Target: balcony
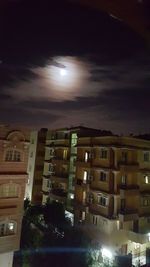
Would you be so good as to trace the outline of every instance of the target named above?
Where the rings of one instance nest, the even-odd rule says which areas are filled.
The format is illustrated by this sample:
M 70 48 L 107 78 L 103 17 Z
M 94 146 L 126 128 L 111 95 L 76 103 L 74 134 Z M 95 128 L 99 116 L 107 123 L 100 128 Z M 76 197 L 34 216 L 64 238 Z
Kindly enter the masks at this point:
M 119 220 L 122 222 L 136 220 L 138 220 L 138 210 L 136 209 L 123 209 L 125 210 L 120 210 L 119 215 Z
M 125 198 L 127 196 L 134 195 L 134 196 L 139 194 L 139 186 L 137 185 L 120 185 L 120 194 L 121 198 Z
M 63 138 L 65 139 L 60 139 L 48 140 L 46 143 L 46 147 L 69 147 L 69 139 L 67 139 Z
M 91 168 L 91 160 L 87 161 L 86 161 L 83 159 L 77 159 L 77 161 L 75 163 L 76 166 L 79 167 L 87 168 Z
M 132 163 L 128 162 L 119 161 L 118 163 L 118 167 L 120 171 L 127 172 L 134 172 L 138 171 L 139 167 L 139 163 L 137 162 L 130 162 Z
M 84 211 L 88 212 L 89 208 L 88 207 L 88 203 L 87 205 L 86 201 L 81 201 L 83 202 L 79 201 L 76 200 L 74 203 L 74 208 L 81 211 Z
M 69 156 L 68 158 L 58 157 L 60 156 L 55 156 L 55 157 L 51 159 L 52 164 L 53 163 L 57 163 L 56 164 L 58 163 L 67 164 L 69 163 Z
M 76 185 L 79 186 L 81 186 L 86 189 L 90 189 L 89 188 L 90 181 L 84 181 L 81 179 L 77 179 L 76 181 Z
M 99 203 L 94 202 L 92 203 L 90 203 L 89 206 L 89 212 L 94 215 L 100 215 L 108 218 L 110 217 L 109 214 L 109 208 L 108 206 L 104 206 L 97 204 Z
M 51 181 L 55 181 L 65 183 L 69 182 L 68 181 L 68 173 L 55 173 L 55 175 L 52 175 L 50 179 Z
M 149 236 L 148 234 L 138 233 L 131 231 L 126 231 L 126 235 L 128 238 L 128 240 L 132 240 L 130 241 L 137 243 L 144 244 L 149 242 Z
M 51 198 L 55 200 L 57 200 L 61 202 L 66 202 L 67 194 L 67 192 L 61 189 L 52 189 L 50 192 L 50 198 Z

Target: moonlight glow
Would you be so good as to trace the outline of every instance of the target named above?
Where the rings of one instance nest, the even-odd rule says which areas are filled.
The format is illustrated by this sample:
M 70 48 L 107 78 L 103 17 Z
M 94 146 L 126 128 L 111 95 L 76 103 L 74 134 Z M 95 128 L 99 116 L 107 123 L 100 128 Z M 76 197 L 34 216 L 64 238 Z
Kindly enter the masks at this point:
M 79 95 L 78 94 L 78 92 L 83 85 L 88 79 L 90 75 L 88 63 L 86 63 L 74 57 L 56 57 L 55 59 L 54 57 L 52 64 L 48 65 L 47 65 L 46 69 L 47 75 L 51 88 L 55 88 L 55 92 L 58 91 L 75 94 Z
M 60 74 L 62 77 L 67 75 L 67 70 L 63 69 L 60 69 Z

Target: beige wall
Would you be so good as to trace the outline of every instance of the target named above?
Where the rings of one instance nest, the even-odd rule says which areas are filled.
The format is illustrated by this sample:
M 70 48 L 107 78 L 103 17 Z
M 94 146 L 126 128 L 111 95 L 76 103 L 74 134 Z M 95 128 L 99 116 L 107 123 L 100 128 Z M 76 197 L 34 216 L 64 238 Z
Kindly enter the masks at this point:
M 23 212 L 23 204 L 25 193 L 25 185 L 27 181 L 27 161 L 28 157 L 29 137 L 29 131 L 21 131 L 21 129 L 14 129 L 11 127 L 4 126 L 0 126 L 0 223 L 6 225 L 9 223 L 13 222 L 15 226 L 12 234 L 5 232 L 0 236 L 0 253 L 5 253 L 5 252 L 18 250 L 20 245 L 20 239 L 21 227 Z M 16 150 L 20 152 L 21 156 L 19 161 L 17 161 L 14 158 L 6 159 L 6 154 L 8 150 L 14 151 Z M 16 188 L 15 191 L 12 191 L 12 188 Z

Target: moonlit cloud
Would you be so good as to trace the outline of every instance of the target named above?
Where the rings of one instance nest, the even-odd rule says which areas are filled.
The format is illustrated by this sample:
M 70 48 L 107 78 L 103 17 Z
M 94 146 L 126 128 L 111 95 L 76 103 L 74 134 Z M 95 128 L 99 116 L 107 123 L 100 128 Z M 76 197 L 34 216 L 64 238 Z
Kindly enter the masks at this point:
M 87 126 L 91 127 L 111 130 L 119 133 L 150 131 L 149 120 L 150 109 L 148 102 L 150 98 L 149 87 L 150 78 L 149 80 L 150 58 L 149 53 L 140 38 L 121 22 L 113 19 L 108 15 L 92 10 L 87 9 L 83 7 L 66 4 L 51 6 L 51 9 L 47 8 L 49 1 L 44 4 L 30 6 L 30 1 L 23 1 L 23 5 L 17 5 L 15 14 L 10 9 L 3 17 L 5 28 L 5 40 L 4 44 L 0 43 L 0 52 L 2 51 L 0 70 L 0 84 L 1 88 L 0 93 L 1 98 L 0 113 L 0 118 L 1 122 L 29 125 L 33 127 L 44 127 L 55 128 L 81 124 Z M 61 71 L 66 71 L 65 74 L 61 75 Z M 41 18 L 42 11 L 45 16 Z M 26 11 L 24 14 L 24 7 Z

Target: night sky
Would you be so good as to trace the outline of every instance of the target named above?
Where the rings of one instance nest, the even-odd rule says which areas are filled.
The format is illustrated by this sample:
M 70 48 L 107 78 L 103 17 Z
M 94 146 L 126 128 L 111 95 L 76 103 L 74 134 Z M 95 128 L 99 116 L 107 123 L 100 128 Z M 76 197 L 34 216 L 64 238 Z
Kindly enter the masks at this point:
M 29 0 L 23 1 L 11 1 L 6 5 L 1 6 L 0 17 L 0 32 L 1 36 L 0 47 L 0 94 L 1 98 L 0 113 L 0 119 L 1 123 L 29 126 L 34 128 L 41 127 L 55 128 L 62 127 L 67 127 L 79 125 L 110 130 L 116 133 L 137 133 L 150 132 L 150 50 L 146 39 L 142 39 L 141 35 L 135 32 L 121 20 L 113 17 L 99 10 L 77 4 L 72 1 L 68 2 L 62 1 L 46 1 Z

